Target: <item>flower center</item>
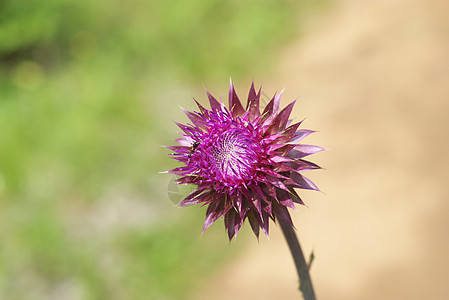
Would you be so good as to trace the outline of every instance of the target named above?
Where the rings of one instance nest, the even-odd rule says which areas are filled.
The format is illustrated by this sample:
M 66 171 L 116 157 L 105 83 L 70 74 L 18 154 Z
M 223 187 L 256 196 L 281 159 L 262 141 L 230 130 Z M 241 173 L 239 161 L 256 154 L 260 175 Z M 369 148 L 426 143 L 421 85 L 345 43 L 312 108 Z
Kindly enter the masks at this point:
M 258 148 L 251 135 L 247 131 L 239 129 L 228 129 L 217 136 L 210 149 L 210 154 L 211 162 L 214 166 L 217 173 L 224 182 L 245 180 L 251 177 L 254 166 L 257 162 L 257 154 L 256 149 Z

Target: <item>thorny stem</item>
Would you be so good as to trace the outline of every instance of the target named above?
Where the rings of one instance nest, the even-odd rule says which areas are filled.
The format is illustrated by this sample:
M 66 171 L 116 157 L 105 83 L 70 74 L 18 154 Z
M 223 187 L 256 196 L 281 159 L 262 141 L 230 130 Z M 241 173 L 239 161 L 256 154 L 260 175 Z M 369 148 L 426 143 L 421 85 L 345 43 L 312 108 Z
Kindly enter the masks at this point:
M 316 300 L 315 294 L 309 273 L 309 268 L 306 262 L 298 239 L 294 230 L 292 226 L 286 223 L 279 218 L 277 218 L 288 245 L 292 254 L 300 281 L 300 286 L 299 288 L 302 293 L 305 300 Z

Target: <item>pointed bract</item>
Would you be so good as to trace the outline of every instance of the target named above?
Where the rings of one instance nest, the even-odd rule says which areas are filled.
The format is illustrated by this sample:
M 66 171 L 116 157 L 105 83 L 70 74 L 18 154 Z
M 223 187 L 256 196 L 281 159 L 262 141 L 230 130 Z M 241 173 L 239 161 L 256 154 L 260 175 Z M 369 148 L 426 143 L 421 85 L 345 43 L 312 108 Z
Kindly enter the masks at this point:
M 250 223 L 252 229 L 257 238 L 259 237 L 259 224 L 255 216 L 251 213 L 247 214 L 248 219 Z
M 303 129 L 296 131 L 294 138 L 289 142 L 295 143 L 303 139 L 312 133 L 316 132 L 312 130 Z
M 204 114 L 208 111 L 195 99 L 193 99 L 197 105 L 200 110 L 202 114 Z
M 204 123 L 204 119 L 199 115 L 195 113 L 190 112 L 186 110 L 184 110 L 184 111 L 190 120 L 192 121 L 193 125 L 197 127 L 197 128 L 206 129 L 206 127 Z
M 212 110 L 219 110 L 221 107 L 220 103 L 206 90 L 207 95 L 209 100 L 210 105 Z
M 260 99 L 261 89 L 258 90 L 260 91 L 256 94 L 254 86 L 254 81 L 251 86 L 250 91 L 248 97 L 246 109 L 248 112 L 248 118 L 250 122 L 259 116 L 260 116 L 260 108 L 259 110 L 260 103 Z
M 245 111 L 236 93 L 233 85 L 231 80 L 229 95 L 229 109 L 233 114 L 235 116 L 241 116 Z

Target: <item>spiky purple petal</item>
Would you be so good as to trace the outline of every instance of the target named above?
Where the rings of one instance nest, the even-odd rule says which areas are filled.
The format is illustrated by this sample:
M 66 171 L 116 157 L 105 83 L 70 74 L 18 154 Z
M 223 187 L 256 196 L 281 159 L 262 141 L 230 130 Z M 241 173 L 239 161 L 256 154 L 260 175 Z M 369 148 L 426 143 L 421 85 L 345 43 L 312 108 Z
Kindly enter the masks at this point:
M 321 147 L 296 143 L 315 131 L 304 129 L 298 129 L 302 122 L 292 124 L 290 117 L 295 100 L 279 112 L 281 92 L 273 97 L 261 113 L 260 108 L 261 88 L 257 93 L 253 82 L 249 91 L 246 107 L 243 106 L 231 82 L 229 93 L 229 109 L 206 91 L 212 110 L 207 109 L 195 100 L 200 112 L 184 111 L 192 124 L 187 125 L 176 123 L 183 132 L 182 138 L 176 140 L 181 146 L 167 146 L 173 152 L 171 156 L 185 165 L 167 172 L 179 176 L 175 181 L 180 184 L 194 184 L 197 188 L 180 202 L 180 206 L 198 204 L 207 205 L 206 218 L 204 223 L 203 232 L 219 218 L 224 218 L 225 227 L 231 240 L 237 233 L 247 218 L 254 233 L 258 237 L 260 228 L 268 237 L 269 231 L 269 220 L 279 218 L 293 226 L 288 208 L 296 209 L 294 203 L 304 204 L 293 188 L 318 190 L 315 184 L 300 173 L 304 171 L 320 168 L 316 164 L 306 161 L 303 157 L 325 150 Z

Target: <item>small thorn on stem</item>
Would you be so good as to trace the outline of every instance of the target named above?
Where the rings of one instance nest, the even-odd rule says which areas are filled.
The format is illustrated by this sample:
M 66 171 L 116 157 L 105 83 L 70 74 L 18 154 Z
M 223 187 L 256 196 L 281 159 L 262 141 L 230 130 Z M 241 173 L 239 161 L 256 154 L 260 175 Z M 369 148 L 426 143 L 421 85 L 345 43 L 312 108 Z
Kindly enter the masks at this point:
M 311 264 L 313 260 L 313 252 L 311 253 L 309 264 L 306 263 L 299 241 L 294 230 L 292 226 L 286 223 L 278 217 L 277 219 L 281 227 L 283 233 L 292 254 L 300 281 L 300 290 L 303 294 L 304 300 L 316 300 L 315 294 L 309 273 L 309 269 Z

